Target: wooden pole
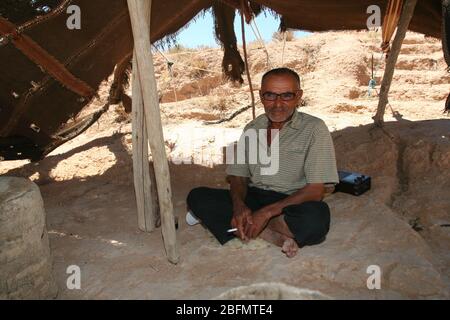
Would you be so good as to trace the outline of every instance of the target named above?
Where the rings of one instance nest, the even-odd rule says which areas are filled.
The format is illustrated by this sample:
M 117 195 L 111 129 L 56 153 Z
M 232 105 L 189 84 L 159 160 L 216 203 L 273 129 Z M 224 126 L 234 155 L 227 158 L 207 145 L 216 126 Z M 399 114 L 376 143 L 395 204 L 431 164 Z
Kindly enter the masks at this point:
M 162 233 L 167 257 L 170 262 L 175 263 L 179 262 L 179 256 L 176 238 L 175 221 L 173 211 L 172 196 L 168 163 L 166 154 L 160 114 L 156 82 L 154 74 L 153 59 L 151 51 L 150 30 L 150 24 L 149 15 L 145 14 L 151 9 L 152 0 L 127 0 L 130 16 L 133 34 L 139 78 L 141 85 L 142 96 L 144 104 L 144 111 L 148 134 L 148 138 L 152 154 L 156 178 L 161 215 Z
M 396 65 L 399 53 L 409 25 L 413 15 L 417 0 L 405 0 L 403 7 L 402 13 L 400 17 L 396 35 L 393 41 L 392 47 L 386 63 L 386 67 L 381 85 L 378 105 L 376 115 L 373 117 L 375 125 L 382 127 L 384 122 L 384 115 L 386 106 L 388 102 L 388 96 Z
M 136 55 L 134 52 L 133 59 L 132 90 L 132 137 L 133 167 L 134 183 L 138 215 L 138 225 L 139 229 L 145 232 L 150 232 L 155 229 L 159 215 L 159 208 L 157 200 L 158 199 L 156 187 L 156 183 L 153 168 L 150 172 L 148 154 L 148 139 L 144 111 L 144 106 L 142 98 L 141 87 L 136 60 Z
M 241 30 L 243 46 L 244 57 L 246 73 L 251 97 L 252 115 L 252 116 L 254 120 L 256 116 L 255 113 L 255 100 L 252 83 L 250 73 L 247 54 L 246 43 L 245 35 L 244 14 L 244 10 L 245 6 L 244 4 L 244 0 L 241 0 Z

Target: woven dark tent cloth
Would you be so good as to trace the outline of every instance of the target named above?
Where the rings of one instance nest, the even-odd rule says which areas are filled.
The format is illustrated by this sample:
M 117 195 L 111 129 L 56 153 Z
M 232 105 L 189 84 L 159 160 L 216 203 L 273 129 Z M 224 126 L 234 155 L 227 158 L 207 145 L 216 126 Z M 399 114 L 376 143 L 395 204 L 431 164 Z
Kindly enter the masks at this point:
M 4 19 L 18 27 L 18 32 L 10 34 L 0 34 L 0 122 L 0 157 L 5 160 L 22 159 L 39 160 L 61 143 L 81 130 L 79 126 L 89 124 L 89 119 L 76 119 L 78 115 L 94 96 L 80 96 L 64 79 L 71 78 L 74 83 L 80 82 L 96 91 L 101 83 L 114 71 L 114 67 L 131 56 L 133 42 L 126 0 L 36 0 L 32 1 L 16 0 L 2 0 L 0 4 L 0 20 Z M 283 22 L 283 27 L 313 31 L 342 30 L 366 30 L 367 6 L 379 5 L 383 13 L 389 0 L 294 0 L 255 0 L 249 5 L 255 13 L 260 13 L 261 7 L 280 16 Z M 151 41 L 154 43 L 176 33 L 199 13 L 212 8 L 216 18 L 216 36 L 226 50 L 223 65 L 226 76 L 235 81 L 241 81 L 244 70 L 242 59 L 237 51 L 236 37 L 232 28 L 235 8 L 239 8 L 240 0 L 215 1 L 207 0 L 168 0 L 153 2 L 151 25 Z M 443 14 L 443 8 L 448 8 L 448 0 L 419 0 L 408 30 L 443 39 L 444 50 L 448 55 L 450 14 Z M 56 72 L 63 72 L 62 80 L 55 77 L 23 52 L 17 44 L 25 38 L 33 42 L 49 59 L 51 66 L 53 61 Z M 70 5 L 78 5 L 82 11 L 81 30 L 70 30 L 66 27 L 67 13 L 65 9 Z M 19 27 L 44 14 L 49 14 L 61 4 L 66 5 L 60 13 L 22 30 Z

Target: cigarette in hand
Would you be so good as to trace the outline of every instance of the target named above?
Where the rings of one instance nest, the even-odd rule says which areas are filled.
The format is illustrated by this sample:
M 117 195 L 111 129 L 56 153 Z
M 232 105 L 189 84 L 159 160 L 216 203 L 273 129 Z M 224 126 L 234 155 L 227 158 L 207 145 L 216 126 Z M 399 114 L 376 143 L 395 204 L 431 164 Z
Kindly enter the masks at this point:
M 237 228 L 231 228 L 233 229 L 228 229 L 227 232 L 228 233 L 234 232 L 238 230 Z

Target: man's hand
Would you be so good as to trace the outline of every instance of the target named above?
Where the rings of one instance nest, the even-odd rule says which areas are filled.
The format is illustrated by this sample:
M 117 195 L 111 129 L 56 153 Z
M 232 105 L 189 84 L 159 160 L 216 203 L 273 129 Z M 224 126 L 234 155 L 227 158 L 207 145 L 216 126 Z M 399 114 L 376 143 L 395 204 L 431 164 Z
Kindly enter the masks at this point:
M 275 216 L 280 215 L 281 211 L 278 207 L 273 205 L 269 205 L 258 210 L 253 213 L 249 222 L 245 228 L 245 235 L 249 238 L 253 239 L 257 237 L 264 229 L 267 225 L 270 219 Z
M 238 229 L 235 233 L 241 240 L 245 241 L 249 240 L 245 233 L 245 229 L 247 225 L 251 220 L 252 213 L 250 209 L 244 204 L 241 204 L 236 206 L 233 210 L 233 216 L 231 222 L 231 226 Z

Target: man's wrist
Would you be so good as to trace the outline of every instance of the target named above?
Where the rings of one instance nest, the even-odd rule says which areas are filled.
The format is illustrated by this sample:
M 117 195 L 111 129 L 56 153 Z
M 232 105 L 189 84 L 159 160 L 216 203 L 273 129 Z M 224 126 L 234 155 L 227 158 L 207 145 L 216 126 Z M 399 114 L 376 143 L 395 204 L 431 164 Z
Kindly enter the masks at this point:
M 277 202 L 270 205 L 269 208 L 268 212 L 270 212 L 270 217 L 268 218 L 272 218 L 281 214 L 283 208 L 282 204 Z
M 246 207 L 246 205 L 244 201 L 240 199 L 233 199 L 232 202 L 234 211 L 235 210 L 240 209 L 244 207 Z

